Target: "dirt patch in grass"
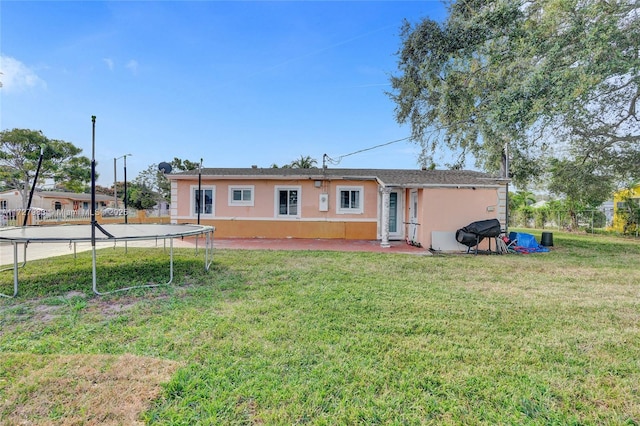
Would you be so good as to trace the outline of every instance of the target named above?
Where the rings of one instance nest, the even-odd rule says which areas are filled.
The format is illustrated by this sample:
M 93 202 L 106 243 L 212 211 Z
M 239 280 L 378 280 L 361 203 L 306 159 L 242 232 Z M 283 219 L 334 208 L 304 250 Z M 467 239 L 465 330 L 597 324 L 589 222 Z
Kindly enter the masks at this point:
M 34 313 L 38 320 L 44 323 L 48 323 L 59 317 L 59 312 L 62 306 L 58 305 L 37 305 L 34 310 Z
M 179 366 L 177 362 L 127 354 L 119 356 L 99 355 L 76 355 L 42 356 L 27 354 L 3 354 L 3 379 L 0 383 L 0 418 L 4 419 L 2 424 L 59 425 L 130 425 L 143 424 L 139 415 L 148 409 L 151 403 L 161 392 L 161 384 L 167 382 Z
M 103 317 L 107 319 L 116 317 L 134 308 L 138 303 L 138 301 L 135 300 L 131 301 L 118 302 L 116 301 L 108 302 L 100 302 L 95 305 L 95 310 L 99 312 Z

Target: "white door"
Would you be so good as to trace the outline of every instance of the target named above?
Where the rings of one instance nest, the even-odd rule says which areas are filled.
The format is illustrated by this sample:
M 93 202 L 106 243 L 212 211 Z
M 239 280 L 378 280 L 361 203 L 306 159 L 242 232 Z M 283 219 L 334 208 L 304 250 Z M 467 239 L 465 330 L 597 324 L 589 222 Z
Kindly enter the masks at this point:
M 409 215 L 408 232 L 407 241 L 411 243 L 418 243 L 418 228 L 419 224 L 417 219 L 418 217 L 418 193 L 416 189 L 410 190 L 409 211 Z

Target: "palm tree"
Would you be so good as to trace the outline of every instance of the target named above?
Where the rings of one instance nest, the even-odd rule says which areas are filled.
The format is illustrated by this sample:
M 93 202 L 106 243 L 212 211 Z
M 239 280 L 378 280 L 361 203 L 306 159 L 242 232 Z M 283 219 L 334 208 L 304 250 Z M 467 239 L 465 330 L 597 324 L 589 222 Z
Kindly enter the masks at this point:
M 306 169 L 314 167 L 317 163 L 317 160 L 313 158 L 310 156 L 303 156 L 301 155 L 299 159 L 293 161 L 290 165 L 291 168 L 304 168 Z

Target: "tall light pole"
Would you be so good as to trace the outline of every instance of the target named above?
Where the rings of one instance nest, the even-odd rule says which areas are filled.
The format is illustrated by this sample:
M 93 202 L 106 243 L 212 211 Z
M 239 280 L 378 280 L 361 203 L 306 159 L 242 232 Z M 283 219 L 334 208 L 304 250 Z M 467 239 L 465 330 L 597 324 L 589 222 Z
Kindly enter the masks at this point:
M 117 209 L 118 207 L 118 169 L 116 169 L 116 161 L 127 156 L 132 154 L 126 154 L 113 159 L 113 207 Z
M 115 158 L 114 159 L 114 208 L 118 209 L 117 188 L 117 172 L 116 163 L 118 159 L 125 158 L 125 168 L 126 166 L 126 156 L 130 156 L 133 154 L 126 154 L 119 157 Z
M 131 156 L 131 154 L 127 154 L 123 156 L 124 158 L 124 212 L 125 224 L 129 223 L 128 222 L 127 201 L 127 177 L 126 158 L 127 156 Z

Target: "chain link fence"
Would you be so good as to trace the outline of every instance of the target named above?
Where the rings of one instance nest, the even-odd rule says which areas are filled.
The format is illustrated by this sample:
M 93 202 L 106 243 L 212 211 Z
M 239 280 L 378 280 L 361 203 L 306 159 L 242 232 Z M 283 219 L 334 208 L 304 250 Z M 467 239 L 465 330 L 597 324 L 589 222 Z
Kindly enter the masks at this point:
M 593 233 L 597 230 L 605 230 L 611 227 L 613 223 L 613 209 L 588 209 L 572 212 L 568 210 L 557 210 L 526 208 L 510 212 L 509 219 L 510 226 L 529 228 L 545 229 L 572 230 L 582 230 Z

